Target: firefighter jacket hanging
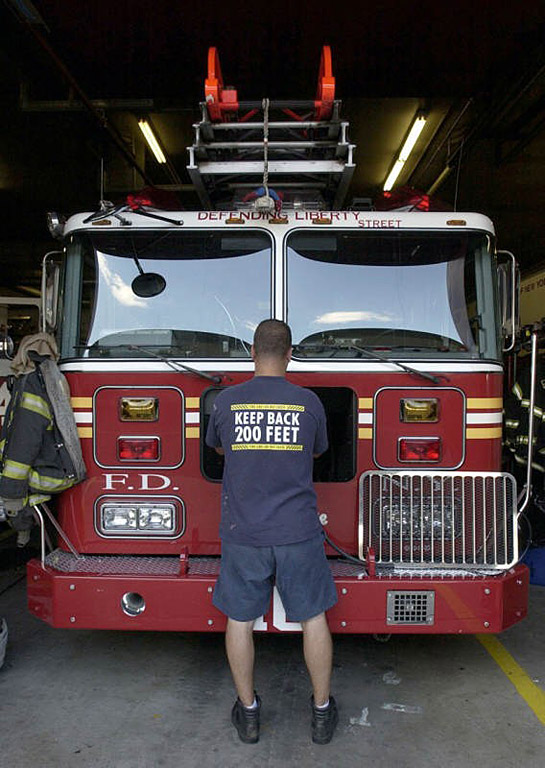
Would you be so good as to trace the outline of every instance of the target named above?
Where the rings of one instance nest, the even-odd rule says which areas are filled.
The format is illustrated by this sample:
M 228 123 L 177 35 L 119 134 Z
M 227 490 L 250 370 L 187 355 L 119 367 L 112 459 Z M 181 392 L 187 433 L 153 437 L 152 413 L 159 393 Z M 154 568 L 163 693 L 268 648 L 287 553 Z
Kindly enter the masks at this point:
M 68 384 L 55 363 L 58 356 L 55 340 L 49 334 L 41 333 L 25 337 L 11 366 L 15 377 L 10 403 L 6 412 L 0 440 L 0 496 L 8 512 L 15 512 L 26 506 L 33 506 L 49 499 L 52 493 L 59 493 L 84 479 L 85 471 L 75 420 L 70 404 Z

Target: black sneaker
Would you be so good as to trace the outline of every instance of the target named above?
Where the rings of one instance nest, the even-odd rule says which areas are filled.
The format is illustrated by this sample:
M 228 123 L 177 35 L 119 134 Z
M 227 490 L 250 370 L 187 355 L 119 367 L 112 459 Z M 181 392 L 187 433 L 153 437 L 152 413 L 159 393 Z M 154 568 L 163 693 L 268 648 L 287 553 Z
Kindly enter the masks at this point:
M 244 706 L 238 697 L 232 709 L 231 718 L 232 722 L 237 730 L 240 739 L 245 743 L 257 743 L 259 739 L 260 719 L 260 712 L 261 702 L 260 697 L 256 695 L 257 707 L 250 709 Z
M 332 738 L 338 722 L 338 711 L 336 701 L 331 695 L 329 701 L 329 706 L 325 709 L 319 709 L 315 706 L 313 696 L 311 701 L 312 705 L 312 719 L 311 723 L 312 737 L 312 741 L 317 744 L 326 744 L 330 742 Z

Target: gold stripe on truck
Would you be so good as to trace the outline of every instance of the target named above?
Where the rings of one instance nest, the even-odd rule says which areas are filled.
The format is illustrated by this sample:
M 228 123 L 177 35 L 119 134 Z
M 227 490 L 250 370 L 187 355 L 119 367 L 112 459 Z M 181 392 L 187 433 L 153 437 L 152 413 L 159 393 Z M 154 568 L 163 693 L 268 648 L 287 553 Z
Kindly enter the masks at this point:
M 72 408 L 87 408 L 92 409 L 92 397 L 71 397 L 70 400 Z
M 503 406 L 503 401 L 501 397 L 499 398 L 467 398 L 467 410 L 482 409 L 496 409 L 501 410 Z
M 373 439 L 373 429 L 371 428 L 360 428 L 362 427 L 358 428 L 358 438 L 360 439 L 364 439 L 369 440 Z
M 494 428 L 482 428 L 473 427 L 469 428 L 466 428 L 466 439 L 501 439 L 502 435 L 502 427 Z

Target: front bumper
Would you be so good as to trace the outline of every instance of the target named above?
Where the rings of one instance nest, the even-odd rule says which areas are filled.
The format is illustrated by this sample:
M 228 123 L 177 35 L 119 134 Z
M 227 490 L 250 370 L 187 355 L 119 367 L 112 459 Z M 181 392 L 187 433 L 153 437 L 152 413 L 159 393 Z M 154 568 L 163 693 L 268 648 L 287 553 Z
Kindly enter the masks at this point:
M 85 556 L 82 560 L 56 549 L 43 563 L 35 558 L 27 564 L 29 610 L 33 615 L 57 628 L 186 631 L 225 631 L 226 617 L 212 605 L 212 594 L 219 567 L 219 558 L 133 557 L 113 557 Z M 499 632 L 523 619 L 527 613 L 529 572 L 525 565 L 518 565 L 504 572 L 480 575 L 448 572 L 435 574 L 383 572 L 370 579 L 359 566 L 331 559 L 331 566 L 339 597 L 338 603 L 328 612 L 329 625 L 333 633 L 379 634 L 396 633 L 462 633 Z M 270 632 L 299 631 L 301 626 L 287 619 L 276 590 L 268 614 L 256 622 L 256 629 Z

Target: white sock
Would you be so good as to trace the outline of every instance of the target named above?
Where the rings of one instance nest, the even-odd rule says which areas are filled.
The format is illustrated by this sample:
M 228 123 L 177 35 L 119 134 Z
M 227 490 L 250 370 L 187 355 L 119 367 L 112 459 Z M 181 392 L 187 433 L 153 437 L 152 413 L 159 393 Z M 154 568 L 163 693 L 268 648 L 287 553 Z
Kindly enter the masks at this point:
M 328 708 L 329 706 L 330 701 L 329 696 L 325 704 L 319 705 L 315 705 L 315 708 L 319 710 L 324 710 Z
M 247 709 L 252 710 L 257 708 L 258 704 L 257 700 L 254 696 L 254 700 L 253 703 L 249 706 L 243 705 L 245 709 Z

